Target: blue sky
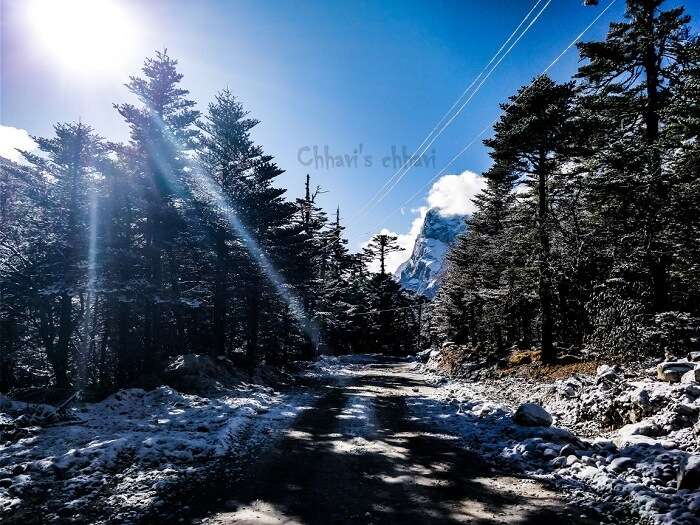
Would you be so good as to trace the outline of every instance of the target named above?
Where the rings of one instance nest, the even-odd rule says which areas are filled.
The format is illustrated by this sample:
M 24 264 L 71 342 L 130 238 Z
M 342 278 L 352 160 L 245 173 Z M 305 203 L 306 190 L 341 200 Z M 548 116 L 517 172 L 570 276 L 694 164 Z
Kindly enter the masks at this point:
M 228 86 L 260 122 L 254 136 L 287 172 L 280 180 L 293 198 L 301 192 L 305 173 L 326 190 L 321 201 L 330 211 L 339 203 L 344 216 L 353 217 L 396 169 L 381 162 L 397 147 L 413 151 L 534 4 L 534 0 L 477 0 L 417 2 L 240 1 L 128 0 L 117 2 L 134 34 L 117 64 L 103 64 L 94 75 L 90 64 L 80 72 L 68 66 L 66 57 L 57 57 L 26 11 L 27 0 L 2 0 L 0 123 L 41 135 L 50 134 L 53 122 L 82 118 L 109 139 L 125 139 L 127 130 L 110 104 L 131 99 L 123 86 L 129 74 L 137 73 L 143 57 L 165 47 L 179 60 L 186 86 L 203 109 L 218 89 Z M 456 153 L 499 114 L 498 104 L 547 66 L 610 1 L 602 0 L 600 7 L 582 7 L 582 0 L 554 0 L 461 114 L 434 144 L 434 162 L 412 169 L 381 204 L 356 218 L 347 231 L 354 250 L 373 232 L 382 227 L 407 233 L 416 214 L 409 209 L 425 204 L 425 194 L 411 203 L 407 209 L 385 218 L 431 179 Z M 324 166 L 307 165 L 314 145 L 335 155 L 350 155 L 362 145 L 362 156 L 356 166 L 328 169 Z M 446 173 L 481 172 L 489 165 L 485 149 L 479 141 Z M 621 18 L 625 1 L 619 0 L 586 35 L 586 39 L 602 38 L 611 20 Z M 566 79 L 575 71 L 578 59 L 574 47 L 550 73 L 557 79 Z M 698 2 L 686 1 L 691 16 L 698 17 Z M 373 159 L 370 168 L 361 159 L 368 155 Z

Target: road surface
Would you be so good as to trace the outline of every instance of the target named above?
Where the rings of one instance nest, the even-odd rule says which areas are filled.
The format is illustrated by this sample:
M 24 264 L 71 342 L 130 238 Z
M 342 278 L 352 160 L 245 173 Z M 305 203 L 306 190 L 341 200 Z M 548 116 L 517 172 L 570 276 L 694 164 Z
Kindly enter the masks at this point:
M 512 523 L 537 525 L 591 523 L 563 501 L 560 495 L 536 482 L 496 473 L 474 453 L 467 451 L 458 436 L 438 432 L 412 417 L 406 404 L 429 399 L 431 386 L 406 363 L 384 362 L 362 366 L 352 374 L 339 377 L 337 384 L 321 385 L 315 404 L 303 413 L 283 435 L 251 462 L 236 479 L 228 480 L 221 508 L 199 521 L 208 525 L 235 525 L 434 524 L 497 524 Z

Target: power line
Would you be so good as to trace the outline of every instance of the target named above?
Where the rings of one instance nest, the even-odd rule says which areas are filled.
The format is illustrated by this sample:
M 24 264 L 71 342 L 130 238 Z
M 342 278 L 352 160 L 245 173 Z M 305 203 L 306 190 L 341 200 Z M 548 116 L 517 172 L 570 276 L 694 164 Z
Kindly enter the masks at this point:
M 395 213 L 405 207 L 418 196 L 424 193 L 426 189 L 436 180 L 443 175 L 450 166 L 490 129 L 498 122 L 500 115 L 479 133 L 446 164 L 442 169 L 414 194 L 400 206 L 385 217 L 382 222 L 384 222 Z M 618 0 L 611 0 L 609 3 L 592 21 L 540 74 L 539 76 L 546 74 L 584 35 Z M 507 105 L 504 111 L 506 111 L 533 87 L 533 82 L 516 97 L 516 98 Z
M 424 154 L 428 147 L 434 143 L 439 136 L 461 112 L 464 108 L 473 98 L 502 61 L 519 41 L 528 31 L 552 1 L 549 0 L 525 29 L 496 63 L 478 85 L 468 98 L 464 102 L 448 122 L 445 123 L 438 133 L 426 147 L 426 148 L 420 155 Z M 409 166 L 375 203 L 374 206 L 380 203 L 399 183 L 408 172 L 416 163 L 420 156 L 414 158 Z
M 403 171 L 411 160 L 420 158 L 449 123 L 459 114 L 466 104 L 463 104 L 459 109 L 457 114 L 452 117 L 427 146 L 418 154 L 429 139 L 443 123 L 471 89 L 479 80 L 491 65 L 499 56 L 503 50 L 515 36 L 543 0 L 537 0 L 537 1 L 515 29 L 479 73 L 455 101 L 417 148 L 413 155 L 399 168 L 365 204 L 354 216 L 352 220 L 360 216 L 371 208 L 375 199 L 380 196 L 387 186 L 391 184 L 395 177 Z M 518 41 L 541 14 L 544 8 L 518 38 Z M 505 52 L 506 56 L 512 47 L 512 46 Z M 549 0 L 547 5 L 552 1 Z

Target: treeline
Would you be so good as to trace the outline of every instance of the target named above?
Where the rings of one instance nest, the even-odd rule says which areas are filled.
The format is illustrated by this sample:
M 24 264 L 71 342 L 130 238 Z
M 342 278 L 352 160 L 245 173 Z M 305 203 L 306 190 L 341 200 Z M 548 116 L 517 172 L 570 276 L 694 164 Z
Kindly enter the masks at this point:
M 477 209 L 469 221 L 470 228 L 449 255 L 448 271 L 433 314 L 440 337 L 500 358 L 511 346 L 541 347 L 543 360 L 553 360 L 559 351 L 585 349 L 625 358 L 670 354 L 681 355 L 698 347 L 700 332 L 700 43 L 683 8 L 665 8 L 663 0 L 628 0 L 624 21 L 612 23 L 605 41 L 578 44 L 582 64 L 572 82 L 557 83 L 542 75 L 517 91 L 502 108 L 503 113 L 486 143 L 494 163 L 485 174 L 487 188 L 475 198 Z
M 181 85 L 176 62 L 165 51 L 146 61 L 140 77 L 131 77 L 127 87 L 139 102 L 113 105 L 130 129 L 129 143 L 109 143 L 84 122 L 57 124 L 53 138 L 36 138 L 38 153 L 22 152 L 26 162 L 16 164 L 3 159 L 0 165 L 0 392 L 19 387 L 97 388 L 106 392 L 127 385 L 156 385 L 172 357 L 189 353 L 228 357 L 244 366 L 285 363 L 293 359 L 314 357 L 320 352 L 384 351 L 402 353 L 414 350 L 418 335 L 416 299 L 405 293 L 385 273 L 369 274 L 365 267 L 371 257 L 384 258 L 387 246 L 352 255 L 346 247 L 339 211 L 330 220 L 317 203 L 320 193 L 307 179 L 303 196 L 292 201 L 274 183 L 283 172 L 250 136 L 257 123 L 228 89 L 218 94 L 202 115 Z

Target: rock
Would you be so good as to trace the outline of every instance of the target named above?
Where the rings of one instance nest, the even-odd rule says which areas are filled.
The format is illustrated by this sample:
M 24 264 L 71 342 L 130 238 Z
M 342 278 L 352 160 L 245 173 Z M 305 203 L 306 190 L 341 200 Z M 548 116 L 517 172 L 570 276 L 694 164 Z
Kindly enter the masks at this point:
M 628 436 L 637 435 L 653 437 L 659 435 L 660 429 L 658 425 L 650 421 L 643 421 L 638 423 L 634 423 L 626 425 L 619 429 L 618 434 L 621 436 Z
M 550 462 L 553 467 L 557 468 L 561 468 L 565 466 L 566 464 L 567 458 L 565 457 L 559 457 L 555 458 Z
M 12 486 L 12 479 L 8 478 L 3 478 L 5 479 L 0 479 L 0 488 L 8 488 Z
M 662 362 L 657 367 L 657 376 L 660 380 L 671 383 L 680 382 L 684 374 L 694 369 L 696 365 L 693 363 L 686 361 L 672 361 L 668 362 Z
M 578 462 L 579 460 L 579 458 L 575 455 L 572 454 L 572 455 L 567 456 L 566 459 L 565 465 L 567 466 L 571 466 Z
M 544 408 L 537 404 L 533 403 L 524 403 L 518 407 L 513 417 L 514 422 L 523 426 L 543 426 L 548 427 L 552 425 L 553 421 L 552 417 Z
M 692 418 L 698 415 L 698 409 L 690 405 L 682 403 L 680 403 L 674 408 L 675 413 L 681 416 Z
M 693 351 L 688 354 L 688 360 L 692 362 L 700 362 L 700 351 Z
M 615 370 L 615 367 L 606 364 L 602 364 L 597 367 L 596 372 L 596 377 L 599 377 L 611 371 Z
M 612 470 L 617 472 L 621 472 L 636 465 L 635 461 L 631 458 L 622 456 L 614 459 L 610 462 L 609 466 Z
M 616 446 L 613 441 L 603 437 L 596 437 L 593 441 L 593 445 L 597 448 L 601 450 L 616 450 Z
M 663 441 L 651 437 L 640 435 L 620 435 L 613 439 L 615 445 L 620 449 L 631 446 L 663 446 Z
M 548 459 L 552 459 L 557 457 L 558 455 L 557 451 L 551 448 L 546 448 L 543 452 L 542 454 L 544 458 Z
M 622 380 L 622 376 L 620 368 L 617 366 L 604 365 L 599 366 L 596 371 L 596 384 L 605 384 L 610 385 L 618 382 Z
M 570 444 L 566 444 L 560 451 L 559 455 L 565 457 L 567 457 L 571 455 L 576 455 L 576 453 L 575 448 Z
M 689 455 L 681 462 L 677 478 L 677 488 L 679 489 L 696 490 L 700 488 L 700 455 Z
M 429 360 L 432 349 L 427 349 L 417 353 L 417 358 L 419 362 L 425 363 Z
M 579 381 L 572 377 L 564 380 L 557 384 L 557 390 L 559 394 L 563 397 L 568 398 L 574 398 L 579 396 L 583 389 L 583 384 Z
M 682 375 L 680 382 L 683 384 L 691 384 L 700 382 L 700 367 L 693 369 L 688 371 Z
M 687 396 L 691 399 L 697 399 L 700 395 L 700 385 L 696 384 L 692 383 L 694 384 L 687 384 L 684 389 L 684 394 Z

